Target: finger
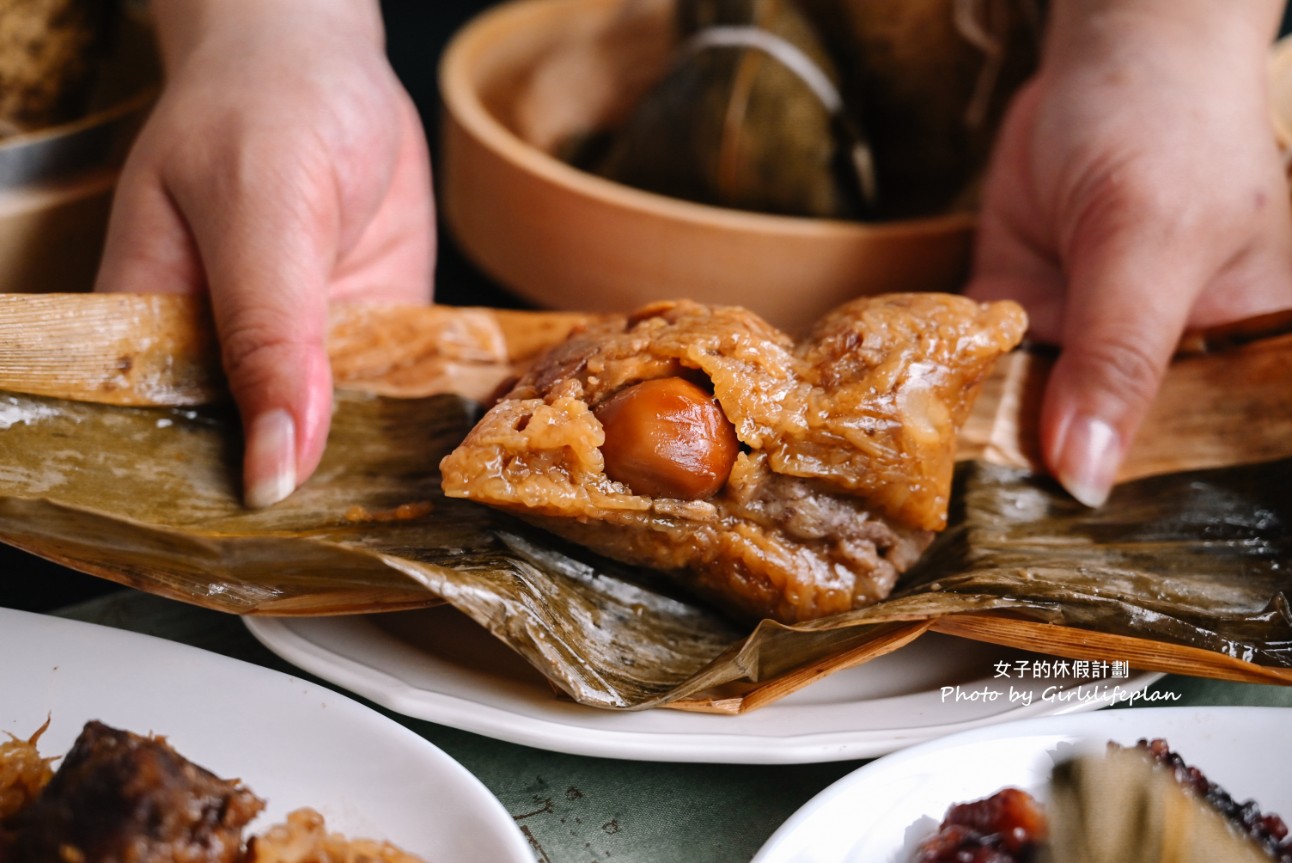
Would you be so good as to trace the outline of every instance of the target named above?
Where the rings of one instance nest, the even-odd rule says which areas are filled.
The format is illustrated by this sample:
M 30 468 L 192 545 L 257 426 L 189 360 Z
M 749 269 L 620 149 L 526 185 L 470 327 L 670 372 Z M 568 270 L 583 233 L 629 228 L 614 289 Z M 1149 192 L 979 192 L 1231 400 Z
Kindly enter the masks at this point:
M 327 324 L 328 278 L 336 256 L 336 196 L 313 178 L 324 175 L 281 165 L 281 159 L 257 160 L 255 151 L 244 152 L 224 166 L 229 180 L 215 188 L 203 183 L 186 184 L 182 178 L 172 184 L 180 208 L 187 213 L 205 268 L 229 386 L 242 416 L 244 435 L 244 501 L 251 507 L 266 507 L 285 498 L 318 467 L 330 423 L 332 384 L 325 342 Z
M 1043 215 L 1046 196 L 1038 194 L 1031 143 L 1037 113 L 1043 102 L 1043 91 L 1035 79 L 1022 87 L 1013 100 L 998 137 L 983 187 L 983 198 L 975 234 L 971 275 L 964 292 L 978 301 L 1013 300 L 1020 303 L 1028 314 L 1028 335 L 1033 339 L 1048 342 L 1059 341 L 1065 289 L 1064 277 L 1050 234 L 1051 219 Z
M 436 234 L 430 159 L 426 142 L 415 107 L 406 95 L 402 95 L 399 116 L 396 120 L 403 128 L 389 180 L 382 184 L 387 191 L 372 216 L 362 213 L 361 223 L 367 230 L 348 244 L 343 237 L 343 260 L 332 276 L 330 293 L 334 302 L 362 301 L 400 304 L 425 305 L 432 297 Z
M 975 252 L 975 264 L 971 278 L 965 288 L 965 294 L 981 302 L 1010 299 L 1022 305 L 1028 315 L 1028 332 L 1031 339 L 1056 344 L 1061 338 L 1065 291 L 1062 272 L 1051 256 L 1028 244 L 1025 240 L 996 222 L 989 213 L 984 213 Z
M 95 290 L 100 292 L 197 293 L 204 291 L 205 281 L 197 251 L 187 224 L 175 208 L 158 175 L 147 168 L 128 163 L 124 168 L 115 193 L 99 269 L 96 277 Z
M 1261 214 L 1260 231 L 1255 235 L 1250 252 L 1239 256 L 1209 285 L 1194 306 L 1187 326 L 1191 329 L 1205 329 L 1278 311 L 1292 309 L 1292 209 L 1262 192 L 1255 196 L 1253 209 Z M 1281 189 L 1286 184 L 1280 176 L 1270 187 Z

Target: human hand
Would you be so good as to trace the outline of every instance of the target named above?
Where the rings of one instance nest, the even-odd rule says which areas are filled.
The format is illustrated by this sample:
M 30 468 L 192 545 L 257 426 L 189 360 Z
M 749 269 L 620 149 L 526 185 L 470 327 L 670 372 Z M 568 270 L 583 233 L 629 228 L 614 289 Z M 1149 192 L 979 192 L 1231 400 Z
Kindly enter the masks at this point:
M 153 5 L 167 73 L 165 89 L 122 169 L 96 289 L 104 291 L 209 294 L 229 384 L 242 418 L 244 433 L 244 500 L 252 507 L 268 506 L 287 496 L 316 469 L 324 448 L 332 409 L 332 380 L 325 343 L 330 301 L 429 302 L 435 249 L 428 152 L 419 117 L 385 59 L 378 4 L 339 0 L 169 0 Z
M 1103 503 L 1183 332 L 1292 306 L 1292 232 L 1287 183 L 1273 138 L 1266 94 L 1266 58 L 1282 3 L 1260 0 L 1237 5 L 1189 0 L 1056 0 L 1040 72 L 1012 104 L 998 140 L 984 194 L 974 273 L 967 291 L 978 299 L 1014 298 L 1028 309 L 1034 338 L 1062 346 L 1043 400 L 1040 443 L 1048 467 L 1075 498 L 1092 507 Z

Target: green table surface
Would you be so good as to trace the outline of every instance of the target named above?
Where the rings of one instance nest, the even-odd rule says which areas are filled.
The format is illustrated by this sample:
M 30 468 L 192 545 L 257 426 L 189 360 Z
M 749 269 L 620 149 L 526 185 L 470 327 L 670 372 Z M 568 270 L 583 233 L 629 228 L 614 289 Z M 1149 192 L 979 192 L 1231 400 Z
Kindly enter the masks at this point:
M 777 827 L 816 794 L 865 763 L 855 761 L 779 766 L 647 762 L 578 756 L 528 748 L 433 723 L 406 718 L 374 706 L 420 734 L 471 770 L 501 801 L 531 843 L 536 860 L 545 863 L 735 863 L 750 860 Z M 254 640 L 239 618 L 129 590 L 90 591 L 74 602 L 45 609 L 45 613 L 149 634 L 305 677 Z M 1168 675 L 1153 686 L 1175 705 L 1272 705 L 1292 707 L 1292 688 L 1233 683 Z M 24 567 L 37 565 L 20 557 L 6 561 L 0 581 L 0 606 L 24 607 L 22 585 L 48 574 L 49 563 L 39 562 L 43 572 L 23 573 Z

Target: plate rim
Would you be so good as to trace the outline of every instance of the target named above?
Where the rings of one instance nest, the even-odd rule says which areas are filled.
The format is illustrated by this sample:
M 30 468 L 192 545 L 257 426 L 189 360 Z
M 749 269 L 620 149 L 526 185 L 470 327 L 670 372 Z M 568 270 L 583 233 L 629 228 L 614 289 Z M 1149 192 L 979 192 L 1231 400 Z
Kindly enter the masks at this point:
M 798 840 L 799 832 L 812 822 L 818 811 L 855 791 L 856 786 L 865 784 L 907 764 L 916 764 L 939 752 L 958 749 L 989 741 L 1065 736 L 1076 738 L 1096 736 L 1100 728 L 1165 720 L 1165 727 L 1176 726 L 1182 720 L 1209 722 L 1259 721 L 1258 717 L 1268 717 L 1275 711 L 1288 711 L 1292 708 L 1266 705 L 1173 705 L 1100 710 L 1082 713 L 1031 717 L 989 727 L 979 727 L 923 742 L 872 760 L 836 780 L 814 795 L 777 827 L 749 863 L 787 863 L 801 858 L 788 856 L 804 849 Z
M 108 624 L 0 606 L 0 633 L 71 641 L 87 637 L 102 648 L 101 657 L 165 655 L 169 661 L 182 661 L 199 669 L 223 667 L 227 674 L 248 682 L 248 690 L 255 691 L 263 686 L 283 693 L 283 702 L 316 700 L 340 727 L 353 723 L 363 732 L 378 728 L 392 748 L 416 754 L 420 763 L 436 766 L 437 774 L 452 781 L 459 794 L 470 794 L 472 810 L 479 811 L 484 828 L 498 840 L 496 850 L 507 854 L 499 863 L 532 863 L 532 851 L 518 825 L 497 796 L 457 759 L 425 737 L 346 692 L 286 672 L 184 642 Z M 29 672 L 34 679 L 43 674 L 57 674 L 68 665 L 27 661 L 27 650 L 9 654 L 13 659 L 0 657 L 0 665 Z M 133 664 L 129 673 L 147 676 L 150 672 L 146 661 Z M 105 659 L 86 660 L 86 669 L 102 665 Z M 150 728 L 145 731 L 167 733 L 171 737 L 176 732 Z M 322 801 L 300 804 L 322 806 Z
M 434 722 L 516 744 L 568 754 L 642 761 L 776 765 L 818 763 L 873 758 L 980 726 L 993 727 L 1009 721 L 1089 711 L 1105 705 L 1105 701 L 1082 702 L 1046 709 L 1039 703 L 986 717 L 906 728 L 856 729 L 779 736 L 750 734 L 631 732 L 563 723 L 548 715 L 519 714 L 509 708 L 440 691 L 419 689 L 391 674 L 301 636 L 299 627 L 313 625 L 311 618 L 257 616 L 244 618 L 244 625 L 261 644 L 294 666 L 402 715 Z M 1139 692 L 1165 676 L 1160 672 L 1135 671 L 1127 684 Z M 587 711 L 612 717 L 620 713 L 552 698 L 553 709 Z M 367 623 L 374 615 L 356 615 L 343 618 L 326 618 L 327 625 Z M 741 716 L 704 717 L 734 724 Z M 778 708 L 773 703 L 756 711 L 763 715 Z M 615 719 L 607 718 L 606 725 L 613 726 Z

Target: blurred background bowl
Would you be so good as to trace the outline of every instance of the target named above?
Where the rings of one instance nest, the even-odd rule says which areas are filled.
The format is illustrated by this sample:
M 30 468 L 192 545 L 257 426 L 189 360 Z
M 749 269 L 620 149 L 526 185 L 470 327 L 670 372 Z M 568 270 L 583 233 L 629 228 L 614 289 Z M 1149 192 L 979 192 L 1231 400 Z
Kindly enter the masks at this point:
M 958 290 L 967 274 L 974 217 L 968 213 L 904 221 L 866 223 L 765 215 L 697 204 L 641 191 L 578 170 L 553 155 L 555 135 L 534 133 L 546 125 L 569 133 L 596 130 L 606 114 L 605 92 L 614 89 L 614 69 L 601 76 L 585 66 L 567 75 L 569 87 L 542 80 L 580 40 L 604 31 L 624 6 L 619 0 L 512 0 L 471 21 L 451 40 L 441 64 L 440 79 L 444 107 L 442 153 L 438 170 L 442 217 L 462 251 L 483 271 L 522 298 L 541 307 L 601 311 L 628 310 L 651 300 L 686 297 L 705 302 L 746 305 L 781 327 L 797 330 L 840 302 L 861 294 L 918 290 Z
M 124 3 L 120 17 L 114 21 L 88 84 L 84 110 L 77 119 L 0 137 L 0 292 L 78 291 L 91 289 L 102 247 L 114 185 L 128 148 L 154 101 L 161 77 L 150 21 L 136 6 Z

